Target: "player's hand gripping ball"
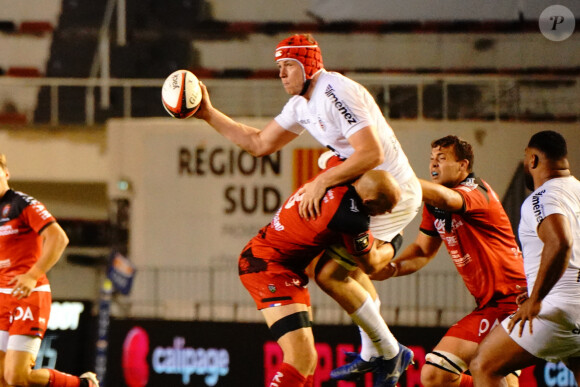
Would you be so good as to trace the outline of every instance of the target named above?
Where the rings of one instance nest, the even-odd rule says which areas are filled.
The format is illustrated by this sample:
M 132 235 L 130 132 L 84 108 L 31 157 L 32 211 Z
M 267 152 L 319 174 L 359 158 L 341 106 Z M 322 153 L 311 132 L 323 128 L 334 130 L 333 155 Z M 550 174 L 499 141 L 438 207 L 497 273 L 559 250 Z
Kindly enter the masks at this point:
M 172 117 L 183 119 L 190 117 L 198 110 L 202 99 L 202 92 L 197 78 L 192 72 L 185 70 L 177 70 L 167 77 L 162 88 L 162 102 L 165 109 Z

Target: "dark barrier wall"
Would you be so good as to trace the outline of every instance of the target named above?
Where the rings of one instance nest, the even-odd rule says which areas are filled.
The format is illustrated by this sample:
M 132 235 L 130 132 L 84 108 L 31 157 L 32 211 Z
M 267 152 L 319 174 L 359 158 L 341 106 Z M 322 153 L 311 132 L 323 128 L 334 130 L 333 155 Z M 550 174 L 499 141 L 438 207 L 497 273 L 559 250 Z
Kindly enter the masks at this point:
M 190 386 L 201 387 L 210 386 L 252 387 L 266 386 L 283 357 L 277 344 L 273 342 L 265 324 L 247 323 L 183 322 L 141 320 L 137 321 L 113 320 L 111 324 L 109 348 L 107 387 L 169 387 Z M 373 386 L 370 377 L 357 383 L 347 382 L 334 382 L 329 380 L 329 370 L 344 363 L 344 351 L 354 351 L 359 342 L 358 331 L 354 326 L 314 326 L 319 358 L 319 363 L 315 377 L 315 387 L 362 387 Z M 420 368 L 424 362 L 424 356 L 439 340 L 446 330 L 441 328 L 417 328 L 393 327 L 392 331 L 399 340 L 414 350 L 417 363 L 409 369 L 401 380 L 400 386 L 420 386 Z M 520 380 L 520 385 L 525 387 L 546 386 L 571 387 L 576 385 L 569 371 L 561 364 L 546 364 L 541 362 L 534 368 L 526 369 Z
M 91 317 L 92 303 L 87 301 L 54 301 L 52 305 L 48 328 L 40 348 L 36 361 L 36 368 L 54 368 L 75 375 L 79 375 L 93 368 L 94 358 L 94 346 L 93 325 L 94 321 Z

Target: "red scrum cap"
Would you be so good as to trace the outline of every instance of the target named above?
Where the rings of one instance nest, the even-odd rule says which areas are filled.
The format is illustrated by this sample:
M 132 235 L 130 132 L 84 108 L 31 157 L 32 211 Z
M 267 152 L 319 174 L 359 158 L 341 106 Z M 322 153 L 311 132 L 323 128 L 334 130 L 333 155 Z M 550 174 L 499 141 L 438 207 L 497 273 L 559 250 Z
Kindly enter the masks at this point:
M 294 60 L 301 64 L 304 71 L 305 79 L 306 80 L 312 79 L 313 75 L 315 74 L 323 68 L 323 62 L 321 52 L 318 44 L 310 34 L 297 34 L 281 41 L 277 46 L 275 52 L 275 58 L 276 62 L 288 59 Z

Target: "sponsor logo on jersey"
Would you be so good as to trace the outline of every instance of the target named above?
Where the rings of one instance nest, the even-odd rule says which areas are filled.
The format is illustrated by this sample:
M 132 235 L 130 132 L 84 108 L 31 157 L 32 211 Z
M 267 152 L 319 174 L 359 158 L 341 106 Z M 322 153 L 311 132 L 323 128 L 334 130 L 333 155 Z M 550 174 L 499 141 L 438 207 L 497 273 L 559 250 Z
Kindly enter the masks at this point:
M 356 251 L 359 252 L 365 251 L 369 246 L 370 242 L 369 233 L 365 233 L 358 236 L 354 239 L 354 246 Z
M 4 226 L 0 226 L 0 236 L 3 236 L 16 234 L 20 233 L 18 229 L 14 229 L 13 230 L 12 225 L 2 225 Z
M 545 192 L 545 190 L 543 190 L 536 193 L 532 196 L 532 210 L 538 224 L 539 223 L 544 219 L 543 209 L 543 205 L 541 204 L 540 203 L 540 199 Z
M 354 114 L 350 110 L 347 104 L 343 101 L 338 99 L 332 86 L 329 84 L 326 89 L 325 94 L 332 102 L 339 112 L 346 120 L 350 124 L 354 124 L 358 122 L 358 120 Z
M 274 284 L 270 284 L 266 287 L 268 287 L 268 289 L 271 293 L 275 293 L 277 289 L 275 285 Z
M 453 251 L 449 253 L 456 267 L 463 267 L 469 264 L 472 260 L 472 259 L 469 253 L 464 256 L 462 256 L 459 251 Z
M 353 212 L 357 213 L 360 212 L 357 205 L 356 201 L 352 198 L 350 200 L 351 204 L 350 207 L 350 211 Z

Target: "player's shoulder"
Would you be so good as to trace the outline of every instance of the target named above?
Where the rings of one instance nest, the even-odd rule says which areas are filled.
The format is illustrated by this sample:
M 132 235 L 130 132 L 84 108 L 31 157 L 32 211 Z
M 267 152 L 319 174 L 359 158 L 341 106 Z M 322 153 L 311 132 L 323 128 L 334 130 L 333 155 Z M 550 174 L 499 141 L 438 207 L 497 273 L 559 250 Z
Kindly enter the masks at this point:
M 321 86 L 318 89 L 319 92 L 326 97 L 336 97 L 348 92 L 354 88 L 358 87 L 359 84 L 353 80 L 339 73 L 335 72 L 323 72 L 319 77 L 317 83 Z
M 8 203 L 13 206 L 17 206 L 23 208 L 24 208 L 30 205 L 39 202 L 35 198 L 27 194 L 20 191 L 15 191 L 11 189 L 6 192 L 6 193 L 2 199 L 3 203 Z
M 22 202 L 23 204 L 30 205 L 38 203 L 38 200 L 37 200 L 33 197 L 32 196 L 20 191 L 12 191 L 14 194 L 13 200 L 18 202 Z
M 25 209 L 31 205 L 39 202 L 31 196 L 19 191 L 15 191 L 11 189 L 5 193 L 0 203 L 0 207 L 1 215 L 3 219 L 14 218 L 18 217 Z
M 472 175 L 468 177 L 452 189 L 459 192 L 468 193 L 474 191 L 475 191 L 479 188 L 481 188 L 487 191 L 487 187 L 483 184 L 481 180 Z

